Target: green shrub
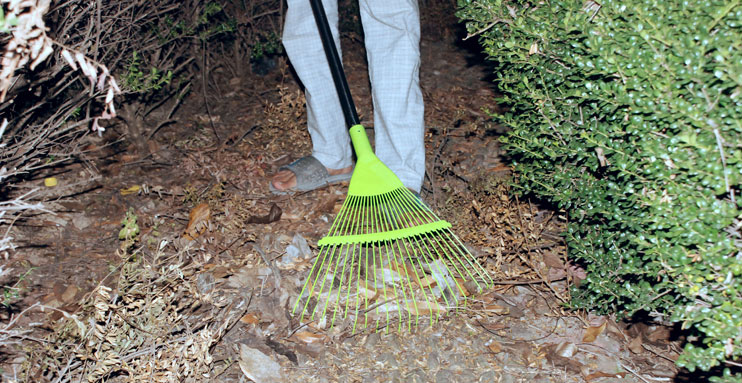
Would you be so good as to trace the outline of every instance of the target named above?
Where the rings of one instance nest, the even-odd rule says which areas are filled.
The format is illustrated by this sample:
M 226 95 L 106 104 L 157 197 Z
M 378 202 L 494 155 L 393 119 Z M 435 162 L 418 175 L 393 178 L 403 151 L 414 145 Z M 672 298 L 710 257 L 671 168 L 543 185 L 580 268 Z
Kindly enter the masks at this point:
M 697 2 L 634 0 L 576 1 L 460 0 L 458 16 L 466 21 L 469 34 L 478 36 L 495 69 L 496 84 L 507 112 L 494 118 L 512 129 L 503 141 L 516 166 L 519 193 L 532 193 L 569 211 L 569 225 L 565 236 L 571 256 L 586 267 L 589 278 L 573 291 L 573 305 L 605 313 L 614 312 L 627 317 L 643 310 L 660 320 L 680 322 L 690 339 L 678 364 L 692 370 L 734 365 L 742 355 L 742 241 L 740 235 L 742 199 L 739 195 L 742 170 L 742 3 L 706 0 Z M 715 381 L 742 381 L 742 377 L 727 370 Z

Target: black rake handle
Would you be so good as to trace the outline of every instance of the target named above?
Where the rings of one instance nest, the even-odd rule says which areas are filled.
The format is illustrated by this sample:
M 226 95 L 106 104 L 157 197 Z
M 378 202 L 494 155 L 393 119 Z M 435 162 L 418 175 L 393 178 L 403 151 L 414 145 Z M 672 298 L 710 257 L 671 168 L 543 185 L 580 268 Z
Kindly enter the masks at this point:
M 330 69 L 338 95 L 345 119 L 349 126 L 359 125 L 360 124 L 356 109 L 349 89 L 344 71 L 330 30 L 328 21 L 321 0 L 309 0 L 318 28 L 319 32 Z

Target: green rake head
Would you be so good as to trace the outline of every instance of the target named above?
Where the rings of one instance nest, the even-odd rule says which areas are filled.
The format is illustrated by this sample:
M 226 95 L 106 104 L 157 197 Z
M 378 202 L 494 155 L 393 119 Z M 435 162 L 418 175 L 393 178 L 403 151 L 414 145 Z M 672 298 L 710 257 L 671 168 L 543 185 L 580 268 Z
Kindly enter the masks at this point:
M 466 297 L 474 290 L 480 291 L 491 286 L 493 280 L 450 229 L 450 223 L 441 220 L 404 185 L 374 154 L 363 127 L 355 124 L 349 131 L 357 156 L 357 161 L 349 188 L 348 195 L 327 236 L 319 241 L 320 250 L 293 310 L 294 315 L 301 311 L 300 321 L 316 321 L 319 327 L 334 326 L 337 319 L 352 325 L 353 333 L 359 327 L 389 328 L 395 321 L 399 328 L 417 326 L 421 315 L 431 317 L 431 325 L 441 315 L 466 304 Z

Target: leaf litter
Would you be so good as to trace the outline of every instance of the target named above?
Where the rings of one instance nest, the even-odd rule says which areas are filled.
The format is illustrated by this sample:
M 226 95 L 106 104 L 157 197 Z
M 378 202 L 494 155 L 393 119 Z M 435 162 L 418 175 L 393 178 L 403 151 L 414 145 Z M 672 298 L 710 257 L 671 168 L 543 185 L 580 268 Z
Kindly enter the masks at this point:
M 397 283 L 409 271 L 404 262 L 382 262 L 375 282 L 358 290 L 363 298 L 377 301 L 384 317 L 369 317 L 380 324 L 377 331 L 354 332 L 349 318 L 341 318 L 330 328 L 325 317 L 300 323 L 289 313 L 316 256 L 315 242 L 324 235 L 339 208 L 348 185 L 341 184 L 310 193 L 276 197 L 267 192 L 268 177 L 281 165 L 310 150 L 302 93 L 293 82 L 272 89 L 261 107 L 264 114 L 254 132 L 235 143 L 234 150 L 209 151 L 218 144 L 206 128 L 174 144 L 183 155 L 179 165 L 188 183 L 158 187 L 158 194 L 118 193 L 131 181 L 112 191 L 133 203 L 170 201 L 165 213 L 142 213 L 143 230 L 135 245 L 120 251 L 110 276 L 85 295 L 74 288 L 59 289 L 59 302 L 80 301 L 74 313 L 65 311 L 51 323 L 44 342 L 32 347 L 17 369 L 41 381 L 233 381 L 238 380 L 324 382 L 432 381 L 639 382 L 675 367 L 655 354 L 672 356 L 676 353 L 660 331 L 615 323 L 611 318 L 564 311 L 560 305 L 569 299 L 569 286 L 585 278 L 584 271 L 568 261 L 560 234 L 565 226 L 565 215 L 509 196 L 510 169 L 501 163 L 494 133 L 500 129 L 487 121 L 480 108 L 491 103 L 492 92 L 481 89 L 480 74 L 447 47 L 428 41 L 424 53 L 432 63 L 422 74 L 424 84 L 435 84 L 426 90 L 427 153 L 430 161 L 423 197 L 444 218 L 453 223 L 456 232 L 497 281 L 494 290 L 480 292 L 445 273 L 440 265 L 426 264 L 427 273 L 415 282 L 419 288 L 432 289 L 438 301 L 387 302 L 379 294 L 384 285 Z M 386 313 L 400 315 L 411 302 L 436 315 L 407 331 L 399 331 L 385 318 Z M 348 75 L 364 73 L 363 57 L 349 56 Z M 235 121 L 235 138 L 244 127 L 244 116 L 231 117 L 225 112 L 220 121 Z M 310 297 L 309 305 L 340 302 L 349 297 Z M 451 302 L 470 298 L 468 306 L 442 305 L 446 293 Z M 369 115 L 369 100 L 360 100 L 361 115 Z M 444 51 L 449 62 L 435 58 L 433 52 Z M 449 66 L 459 66 L 455 78 Z

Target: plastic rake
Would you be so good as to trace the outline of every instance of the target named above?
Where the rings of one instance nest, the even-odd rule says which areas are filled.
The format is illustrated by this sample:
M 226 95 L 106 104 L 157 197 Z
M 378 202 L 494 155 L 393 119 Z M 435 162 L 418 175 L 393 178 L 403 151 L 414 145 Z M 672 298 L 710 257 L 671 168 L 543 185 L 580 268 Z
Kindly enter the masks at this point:
M 334 326 L 337 320 L 351 320 L 354 333 L 358 326 L 388 329 L 395 320 L 399 328 L 417 326 L 421 315 L 428 315 L 432 318 L 431 325 L 443 312 L 463 306 L 470 292 L 479 291 L 493 284 L 487 272 L 454 234 L 449 223 L 440 219 L 401 182 L 398 177 L 376 157 L 358 117 L 323 7 L 320 0 L 308 0 L 312 8 L 343 113 L 350 127 L 350 135 L 357 159 L 347 196 L 327 235 L 318 242 L 319 252 L 293 309 L 293 316 L 301 311 L 300 321 L 315 321 L 321 326 Z
M 442 313 L 465 305 L 467 296 L 475 290 L 480 291 L 491 286 L 492 281 L 487 272 L 451 230 L 451 224 L 439 218 L 407 188 L 373 153 L 363 126 L 355 125 L 349 131 L 357 156 L 357 160 L 347 196 L 327 235 L 318 242 L 319 252 L 293 309 L 293 316 L 300 312 L 300 321 L 312 321 L 332 327 L 338 321 L 351 320 L 353 332 L 359 327 L 389 328 L 395 321 L 399 328 L 417 326 L 422 315 L 431 317 L 432 325 Z

